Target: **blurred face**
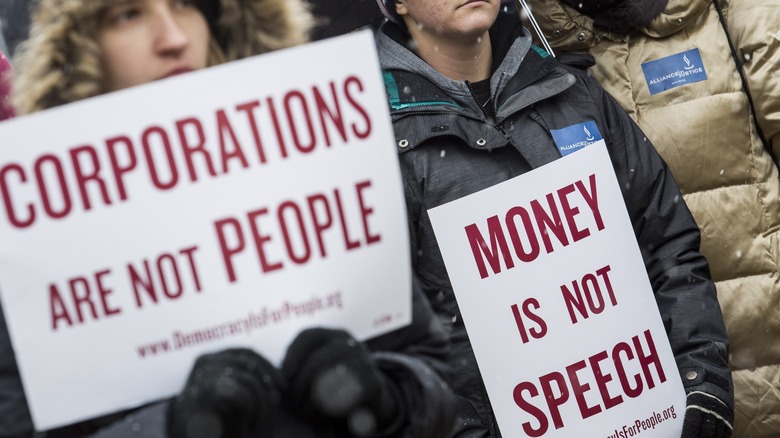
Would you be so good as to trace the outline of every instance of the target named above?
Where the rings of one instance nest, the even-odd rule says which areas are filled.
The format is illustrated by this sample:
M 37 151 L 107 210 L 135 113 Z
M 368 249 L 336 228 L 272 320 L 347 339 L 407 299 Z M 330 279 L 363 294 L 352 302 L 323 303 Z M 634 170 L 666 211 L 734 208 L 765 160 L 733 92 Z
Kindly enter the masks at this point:
M 398 13 L 404 20 L 412 35 L 419 34 L 426 34 L 437 39 L 445 38 L 458 40 L 481 37 L 491 27 L 499 12 L 500 0 L 396 0 L 396 9 Z
M 192 0 L 114 0 L 101 20 L 98 41 L 102 51 L 104 71 L 105 91 L 113 91 L 176 75 L 203 68 L 207 65 L 210 34 L 206 20 Z

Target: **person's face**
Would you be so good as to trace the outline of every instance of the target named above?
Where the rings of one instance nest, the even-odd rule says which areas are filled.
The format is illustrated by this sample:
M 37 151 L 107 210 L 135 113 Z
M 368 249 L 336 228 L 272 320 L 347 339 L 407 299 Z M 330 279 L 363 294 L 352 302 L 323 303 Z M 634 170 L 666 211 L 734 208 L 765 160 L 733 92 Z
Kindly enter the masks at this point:
M 194 1 L 180 0 L 114 0 L 101 20 L 98 41 L 102 53 L 105 91 L 112 91 L 203 68 L 207 65 L 210 32 L 205 18 L 195 6 Z
M 449 38 L 456 39 L 480 37 L 491 27 L 498 14 L 501 0 L 396 0 L 396 10 L 413 33 L 424 33 L 439 38 Z M 416 27 L 416 31 L 412 31 L 412 27 Z

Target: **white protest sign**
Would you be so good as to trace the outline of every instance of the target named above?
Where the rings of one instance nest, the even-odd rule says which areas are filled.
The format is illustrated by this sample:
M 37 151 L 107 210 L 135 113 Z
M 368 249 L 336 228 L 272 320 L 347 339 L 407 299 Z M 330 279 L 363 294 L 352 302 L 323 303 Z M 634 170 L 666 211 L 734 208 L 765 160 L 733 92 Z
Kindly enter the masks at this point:
M 685 393 L 603 139 L 581 150 L 521 176 L 429 211 L 437 238 L 470 339 L 503 437 L 557 437 L 590 436 L 622 438 L 639 435 L 643 437 L 679 437 L 685 408 Z
M 198 354 L 238 345 L 254 347 L 278 365 L 294 335 L 304 327 L 318 325 L 345 327 L 362 340 L 408 324 L 411 319 L 411 277 L 404 201 L 391 126 L 372 33 L 364 32 L 231 63 L 80 102 L 0 124 L 0 183 L 0 294 L 36 429 L 46 429 L 176 394 Z M 342 53 L 362 53 L 361 57 L 343 57 Z

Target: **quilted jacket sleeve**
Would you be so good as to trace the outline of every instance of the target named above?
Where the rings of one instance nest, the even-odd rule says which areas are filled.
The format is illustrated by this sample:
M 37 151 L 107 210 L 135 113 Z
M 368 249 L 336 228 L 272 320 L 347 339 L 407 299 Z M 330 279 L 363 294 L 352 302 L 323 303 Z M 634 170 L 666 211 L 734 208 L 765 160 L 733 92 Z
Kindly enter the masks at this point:
M 699 251 L 700 232 L 686 204 L 670 171 L 651 143 L 636 125 L 607 93 L 594 87 L 594 93 L 600 93 L 611 141 L 610 153 L 655 296 L 686 391 L 698 390 L 714 395 L 733 408 L 733 388 L 731 374 L 727 362 L 728 339 L 721 311 L 707 261 Z

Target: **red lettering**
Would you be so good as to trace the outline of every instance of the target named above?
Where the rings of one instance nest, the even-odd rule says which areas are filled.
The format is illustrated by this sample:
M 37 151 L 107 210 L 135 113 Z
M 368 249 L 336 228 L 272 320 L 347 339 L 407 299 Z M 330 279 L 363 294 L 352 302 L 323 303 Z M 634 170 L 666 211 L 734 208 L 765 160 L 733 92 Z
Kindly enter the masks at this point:
M 506 215 L 506 220 L 507 228 L 517 256 L 522 262 L 530 262 L 536 259 L 540 253 L 540 247 L 533 226 L 531 219 L 527 211 L 521 207 L 517 206 L 510 209 Z M 514 217 L 519 215 L 522 221 L 525 234 L 529 241 L 529 252 L 526 252 L 518 230 Z
M 169 298 L 179 298 L 183 292 L 183 288 L 179 271 L 174 258 L 169 254 L 162 254 L 157 260 L 156 264 L 159 277 L 161 282 L 163 293 Z M 175 288 L 170 288 L 171 284 L 175 284 Z M 170 275 L 166 276 L 166 271 L 170 273 Z M 164 266 L 167 265 L 167 270 Z
M 609 278 L 608 273 L 612 268 L 608 265 L 596 271 L 596 273 L 603 281 L 609 294 L 610 300 L 613 306 L 617 305 L 616 297 Z
M 661 383 L 666 382 L 666 377 L 653 341 L 651 332 L 649 330 L 645 330 L 644 334 L 647 344 L 648 352 L 646 355 L 643 351 L 639 336 L 634 336 L 632 339 L 637 354 L 637 358 L 641 366 L 648 388 L 652 389 L 656 385 L 649 369 L 651 365 L 655 368 Z
M 267 214 L 269 209 L 263 208 L 258 210 L 249 212 L 248 216 L 257 252 L 262 270 L 265 273 L 280 269 L 283 267 L 282 262 L 269 263 L 265 253 L 264 247 L 272 238 L 268 235 L 261 235 L 258 223 L 258 218 Z
M 633 352 L 628 344 L 624 342 L 620 342 L 612 349 L 612 355 L 620 383 L 624 393 L 631 398 L 636 398 L 642 393 L 643 387 L 639 374 L 634 375 L 636 386 L 632 388 L 629 383 L 620 353 L 623 352 L 629 361 L 634 358 Z
M 315 148 L 316 142 L 316 138 L 309 111 L 308 105 L 304 96 L 300 91 L 291 91 L 285 96 L 284 103 L 287 117 L 292 134 L 294 144 L 299 151 L 303 153 L 309 153 Z M 299 136 L 299 129 L 295 122 L 294 112 L 292 109 L 292 103 L 298 100 L 300 108 L 299 114 L 303 115 L 308 133 L 308 144 L 303 144 Z
M 325 141 L 327 146 L 331 146 L 331 142 L 328 128 L 326 122 L 326 116 L 335 127 L 339 134 L 343 142 L 347 142 L 346 131 L 339 104 L 339 100 L 336 95 L 336 88 L 334 82 L 330 82 L 330 88 L 334 110 L 331 110 L 317 87 L 312 87 L 312 89 L 317 107 Z
M 209 175 L 216 176 L 210 153 L 205 147 L 206 141 L 204 131 L 201 122 L 195 118 L 186 118 L 176 122 L 176 126 L 179 139 L 187 166 L 191 182 L 194 182 L 198 180 L 193 160 L 193 156 L 197 153 L 201 156 L 208 170 Z M 193 129 L 197 138 L 192 142 L 188 141 L 187 130 L 189 126 L 192 133 Z M 169 155 L 170 163 L 173 163 L 172 156 Z
M 293 262 L 298 264 L 302 264 L 308 261 L 311 256 L 310 246 L 306 231 L 304 227 L 302 214 L 296 203 L 289 201 L 282 203 L 279 207 L 277 214 L 282 230 L 282 234 L 288 255 Z M 299 256 L 295 254 L 292 242 L 290 229 L 287 224 L 290 216 L 285 216 L 285 210 L 291 210 L 295 221 L 298 225 L 298 229 L 300 233 L 302 246 L 304 250 L 302 255 Z
M 268 106 L 271 117 L 282 157 L 286 159 L 288 155 L 284 138 L 282 133 L 280 124 L 277 115 L 275 105 L 272 98 L 268 97 L 266 101 Z
M 67 310 L 64 302 L 55 284 L 51 284 L 49 287 L 49 294 L 50 312 L 52 324 L 52 331 L 58 331 L 58 322 L 63 319 L 67 326 L 72 326 L 73 322 Z
M 622 403 L 624 399 L 619 395 L 613 397 L 610 395 L 606 384 L 613 379 L 610 373 L 604 374 L 599 364 L 599 363 L 609 357 L 606 351 L 602 351 L 592 356 L 589 359 L 590 366 L 593 370 L 598 389 L 604 402 L 605 409 L 609 409 Z
M 531 207 L 547 253 L 551 253 L 554 249 L 548 231 L 551 231 L 554 236 L 562 243 L 565 248 L 569 242 L 552 193 L 546 195 L 548 206 L 552 215 L 552 219 L 546 212 L 538 200 L 531 200 Z
M 644 333 L 651 353 L 645 355 L 640 348 L 640 335 L 632 338 L 633 350 L 631 344 L 624 342 L 617 343 L 611 350 L 611 362 L 605 349 L 583 360 L 577 361 L 565 367 L 565 373 L 551 372 L 540 377 L 538 381 L 538 386 L 526 381 L 521 383 L 514 388 L 513 396 L 518 407 L 539 421 L 541 427 L 535 428 L 528 423 L 524 423 L 524 429 L 527 434 L 544 434 L 547 430 L 548 420 L 558 429 L 564 426 L 565 421 L 561 414 L 561 407 L 570 400 L 573 393 L 581 419 L 586 419 L 623 403 L 624 399 L 621 395 L 613 395 L 609 393 L 608 383 L 613 380 L 612 374 L 604 371 L 603 366 L 613 364 L 624 394 L 631 398 L 637 398 L 643 391 L 644 386 L 640 374 L 634 374 L 635 386 L 631 386 L 625 367 L 625 362 L 636 358 L 643 371 L 648 390 L 654 387 L 653 378 L 648 368 L 654 366 L 661 380 L 666 380 L 648 329 Z M 593 381 L 598 386 L 601 403 L 589 404 L 594 399 L 586 400 L 586 394 L 591 390 Z M 523 397 L 524 393 L 530 394 L 530 398 L 539 397 L 539 403 L 546 401 L 548 415 Z M 590 367 L 590 373 L 583 372 Z
M 536 339 L 540 339 L 546 335 L 547 331 L 547 327 L 545 321 L 535 313 L 532 307 L 537 310 L 541 307 L 539 303 L 535 298 L 529 298 L 522 303 L 522 315 L 519 307 L 515 303 L 511 307 L 515 320 L 515 321 L 521 336 L 522 341 L 524 344 L 530 341 L 529 334 Z M 526 329 L 525 324 L 523 316 L 536 323 L 538 325 L 527 330 Z
M 156 293 L 152 280 L 148 260 L 144 260 L 143 263 L 144 271 L 145 275 L 139 274 L 135 267 L 130 264 L 127 265 L 128 274 L 129 274 L 134 293 L 137 308 L 142 307 L 141 296 L 139 286 L 145 290 L 147 295 L 150 297 L 153 303 L 157 303 L 158 299 Z
M 569 391 L 564 378 L 562 374 L 558 372 L 553 372 L 540 377 L 540 383 L 542 392 L 545 397 L 550 414 L 556 429 L 563 427 L 563 423 L 560 411 L 560 406 L 564 404 L 569 398 Z M 558 390 L 558 395 L 555 395 L 552 385 L 554 381 Z
M 220 149 L 222 161 L 222 173 L 228 173 L 228 160 L 234 159 L 238 159 L 241 168 L 248 168 L 248 163 L 244 154 L 241 146 L 234 132 L 223 109 L 217 112 L 217 118 L 218 130 L 220 134 Z M 233 145 L 232 151 L 228 149 L 225 139 L 226 132 L 229 137 Z
M 312 217 L 313 222 L 321 257 L 326 257 L 326 251 L 323 239 L 323 232 L 332 226 L 333 220 L 328 200 L 323 194 L 317 194 L 308 197 L 307 200 L 311 217 Z M 324 212 L 324 218 L 320 218 L 315 207 L 315 202 L 321 205 Z
M 98 186 L 102 195 L 104 204 L 109 205 L 111 204 L 106 185 L 102 178 L 99 176 L 100 170 L 100 165 L 97 154 L 93 147 L 89 145 L 77 147 L 70 150 L 70 155 L 74 168 L 75 175 L 85 210 L 90 210 L 91 206 L 86 187 L 87 181 L 94 181 Z M 91 162 L 92 172 L 87 174 L 83 168 L 78 156 L 86 154 Z
M 260 106 L 259 100 L 246 103 L 236 106 L 236 110 L 245 112 L 247 116 L 250 128 L 251 128 L 256 150 L 258 154 L 259 161 L 261 164 L 266 162 L 266 158 L 261 139 L 254 112 L 254 110 Z
M 579 215 L 579 208 L 570 206 L 567 196 L 575 191 L 575 187 L 573 183 L 562 188 L 557 191 L 565 217 L 569 227 L 574 243 L 590 235 L 590 232 L 587 228 L 583 230 L 578 229 L 574 216 Z
M 245 247 L 245 243 L 240 223 L 236 219 L 230 218 L 225 219 L 214 222 L 217 233 L 220 249 L 227 272 L 228 278 L 230 282 L 235 282 L 237 278 L 235 273 L 235 269 L 232 260 L 233 256 L 243 251 Z M 227 226 L 232 227 L 236 244 L 232 246 L 228 246 L 227 238 L 225 236 L 225 230 Z
M 180 254 L 184 255 L 186 257 L 190 267 L 193 277 L 196 292 L 202 291 L 194 257 L 194 253 L 198 248 L 197 246 L 193 246 L 180 250 Z
M 134 292 L 136 307 L 143 307 L 141 291 L 143 289 L 151 302 L 157 304 L 160 296 L 159 291 L 171 301 L 180 298 L 186 290 L 185 283 L 182 279 L 182 271 L 175 255 L 170 253 L 163 253 L 156 257 L 154 265 L 157 269 L 153 272 L 150 268 L 150 259 L 144 259 L 140 262 L 143 268 L 142 272 L 131 264 L 127 266 Z M 193 253 L 197 252 L 198 246 L 191 246 L 178 251 L 186 260 L 185 266 L 189 266 L 195 292 L 200 292 L 201 288 Z
M 589 311 L 594 314 L 600 314 L 605 310 L 606 306 L 604 298 L 604 293 L 595 274 L 588 273 L 584 275 L 580 282 L 576 280 L 572 281 L 572 287 L 574 294 L 565 284 L 560 287 L 572 324 L 579 322 L 574 310 L 576 309 L 580 316 L 586 319 L 590 317 Z M 611 268 L 608 265 L 596 271 L 596 274 L 603 280 L 613 306 L 617 306 L 617 301 L 613 290 L 609 281 L 608 273 Z
M 373 214 L 374 209 L 370 207 L 366 207 L 365 201 L 363 195 L 363 190 L 372 186 L 370 181 L 364 181 L 356 184 L 357 193 L 363 225 L 364 234 L 366 238 L 366 243 L 369 244 L 377 243 L 381 240 L 381 236 L 377 234 L 372 234 L 369 229 L 368 220 L 369 215 Z
M 359 92 L 363 92 L 363 85 L 359 78 L 355 76 L 350 76 L 345 80 L 344 87 L 345 96 L 350 104 L 362 117 L 365 122 L 365 128 L 361 131 L 353 122 L 351 125 L 352 131 L 358 138 L 363 139 L 367 138 L 371 132 L 371 121 L 369 116 L 365 109 L 355 100 L 350 92 L 350 88 L 352 85 L 356 85 Z
M 537 397 L 539 393 L 535 385 L 528 382 L 522 382 L 513 389 L 513 397 L 516 405 L 534 417 L 539 423 L 539 427 L 535 428 L 528 422 L 522 423 L 522 427 L 525 433 L 530 437 L 542 437 L 546 432 L 549 425 L 547 418 L 544 412 L 532 404 L 526 401 L 523 397 L 523 392 L 526 391 L 533 397 Z
M 136 154 L 133 148 L 131 140 L 125 136 L 111 138 L 106 141 L 106 146 L 108 150 L 112 171 L 119 194 L 120 200 L 126 200 L 128 196 L 126 190 L 123 176 L 135 168 L 137 164 Z M 117 155 L 116 145 L 121 142 L 125 147 L 129 162 L 125 165 L 120 165 Z
M 121 313 L 121 308 L 110 308 L 108 301 L 108 295 L 112 294 L 113 290 L 106 287 L 103 282 L 103 278 L 112 272 L 108 269 L 97 272 L 95 276 L 97 286 L 97 290 L 100 297 L 102 308 L 104 315 L 109 316 Z
M 26 219 L 21 219 L 16 215 L 10 193 L 10 185 L 6 175 L 11 171 L 15 171 L 18 175 L 22 183 L 26 183 L 27 179 L 22 167 L 15 163 L 4 165 L 0 171 L 0 191 L 2 191 L 2 196 L 7 217 L 11 225 L 17 228 L 24 228 L 32 225 L 35 220 L 35 209 L 31 203 L 27 204 L 27 209 L 28 215 Z
M 589 193 L 582 182 L 577 180 L 576 184 L 577 188 L 592 211 L 598 230 L 604 230 L 604 225 L 598 205 L 595 174 L 590 174 L 589 181 L 591 190 Z
M 178 172 L 174 160 L 173 153 L 167 133 L 161 127 L 155 126 L 151 126 L 144 131 L 142 135 L 142 142 L 147 164 L 154 186 L 161 190 L 167 190 L 175 187 L 178 181 Z M 170 174 L 170 181 L 166 182 L 161 181 L 152 151 L 153 144 L 152 140 L 153 136 L 157 136 L 163 149 L 166 159 L 167 169 Z
M 584 393 L 590 390 L 590 385 L 587 383 L 581 383 L 577 375 L 578 371 L 585 369 L 587 365 L 584 359 L 566 367 L 567 374 L 579 409 L 583 419 L 588 418 L 602 411 L 600 405 L 592 406 L 588 406 L 586 399 L 585 401 Z
M 79 322 L 84 322 L 84 316 L 82 312 L 82 305 L 86 304 L 88 310 L 94 319 L 98 319 L 98 315 L 90 296 L 90 289 L 89 284 L 85 278 L 77 277 L 70 280 L 69 283 L 71 295 Z
M 44 206 L 44 209 L 48 216 L 54 219 L 59 219 L 65 217 L 71 211 L 72 205 L 62 166 L 59 160 L 56 156 L 49 154 L 44 154 L 36 160 L 34 165 L 37 183 Z M 47 163 L 51 163 L 56 174 L 57 178 L 57 186 L 60 190 L 62 197 L 62 209 L 59 211 L 55 211 L 50 198 L 50 192 L 45 181 L 44 166 Z
M 350 240 L 349 232 L 347 227 L 347 223 L 343 208 L 340 194 L 338 189 L 334 189 L 334 194 L 341 225 L 345 246 L 347 250 L 351 250 L 360 247 L 360 242 L 356 240 Z
M 490 265 L 494 274 L 501 272 L 500 259 L 500 255 L 503 259 L 507 269 L 512 269 L 514 265 L 498 216 L 494 216 L 487 219 L 488 232 L 491 242 L 489 250 L 486 243 L 476 224 L 471 224 L 465 227 L 465 231 L 481 278 L 486 278 L 488 274 L 483 256 L 487 258 L 487 261 Z

